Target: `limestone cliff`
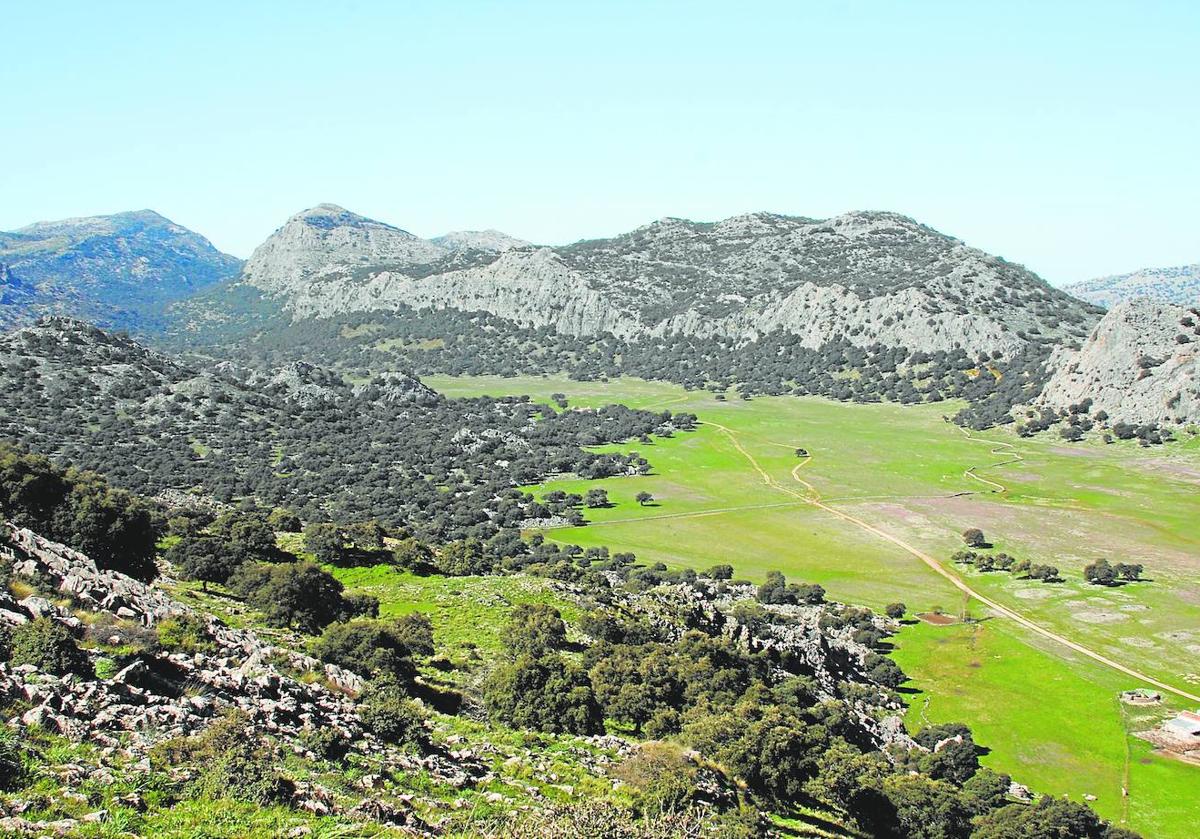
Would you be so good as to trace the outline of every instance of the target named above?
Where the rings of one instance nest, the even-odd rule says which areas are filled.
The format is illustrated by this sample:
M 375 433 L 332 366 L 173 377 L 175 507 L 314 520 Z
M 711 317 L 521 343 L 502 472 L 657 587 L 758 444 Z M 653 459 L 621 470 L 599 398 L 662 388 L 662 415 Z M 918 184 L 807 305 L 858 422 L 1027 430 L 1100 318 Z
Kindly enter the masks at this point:
M 1113 420 L 1131 423 L 1172 423 L 1200 421 L 1200 383 L 1197 378 L 1200 337 L 1200 310 L 1142 299 L 1119 304 L 1107 313 L 1079 350 L 1060 349 L 1050 361 L 1054 371 L 1040 399 L 1047 406 L 1061 409 L 1089 398 L 1093 400 L 1092 411 L 1105 410 Z

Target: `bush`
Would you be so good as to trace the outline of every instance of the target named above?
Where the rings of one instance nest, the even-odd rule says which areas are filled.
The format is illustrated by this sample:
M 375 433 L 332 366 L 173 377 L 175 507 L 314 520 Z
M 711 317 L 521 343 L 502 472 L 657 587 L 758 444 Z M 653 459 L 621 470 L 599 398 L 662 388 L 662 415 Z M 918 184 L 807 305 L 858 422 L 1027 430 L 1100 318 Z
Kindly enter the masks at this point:
M 295 562 L 273 565 L 252 563 L 242 566 L 230 580 L 230 585 L 253 606 L 262 612 L 265 620 L 270 626 L 294 628 L 310 633 L 318 631 L 348 613 L 347 605 L 342 595 L 343 585 L 334 577 L 311 562 Z
M 90 669 L 86 655 L 80 650 L 73 635 L 67 627 L 49 618 L 42 617 L 16 627 L 11 633 L 11 662 L 14 666 L 32 665 L 44 672 L 60 676 L 69 673 L 87 673 Z
M 496 668 L 490 676 L 484 688 L 485 703 L 493 717 L 510 726 L 553 733 L 596 734 L 603 733 L 603 717 L 586 672 L 555 654 L 537 658 L 526 655 L 513 662 Z
M 282 762 L 281 756 L 268 740 L 251 732 L 247 716 L 243 712 L 232 711 L 214 722 L 202 732 L 194 736 L 159 743 L 151 752 L 151 759 L 161 766 L 172 767 L 191 763 L 203 770 L 194 785 L 194 794 L 209 799 L 232 799 L 260 805 L 284 803 L 290 800 L 295 785 L 280 774 L 276 767 Z
M 402 640 L 394 622 L 371 620 L 358 620 L 345 623 L 332 623 L 313 645 L 313 654 L 321 660 L 353 671 L 367 677 L 386 676 L 408 683 L 416 674 L 411 655 L 411 650 Z
M 540 656 L 549 652 L 562 649 L 566 643 L 566 627 L 557 608 L 544 604 L 520 604 L 512 610 L 507 630 L 503 639 L 505 645 L 511 654 L 515 656 L 523 655 Z
M 386 742 L 401 745 L 420 745 L 425 739 L 424 711 L 418 704 L 409 698 L 403 688 L 396 682 L 388 679 L 379 679 L 368 684 L 361 697 L 358 709 L 360 719 L 365 728 Z
M 156 632 L 158 643 L 167 650 L 189 653 L 212 651 L 215 647 L 209 634 L 206 622 L 196 614 L 185 613 L 180 615 L 167 618 L 158 623 Z
M 341 732 L 333 728 L 327 727 L 316 728 L 306 727 L 299 733 L 298 742 L 301 747 L 321 758 L 332 761 L 342 760 L 348 752 L 351 744 L 349 739 Z
M 23 751 L 16 737 L 6 728 L 0 729 L 0 791 L 13 791 L 20 787 L 26 776 Z

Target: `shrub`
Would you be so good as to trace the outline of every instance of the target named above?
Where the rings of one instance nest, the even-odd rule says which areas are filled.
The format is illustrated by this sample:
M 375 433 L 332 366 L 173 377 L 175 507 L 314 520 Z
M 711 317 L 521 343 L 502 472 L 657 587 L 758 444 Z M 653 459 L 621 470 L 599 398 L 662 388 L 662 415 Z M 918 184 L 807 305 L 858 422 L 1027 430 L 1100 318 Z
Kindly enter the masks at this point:
M 73 635 L 67 627 L 49 618 L 42 617 L 16 627 L 11 633 L 11 651 L 10 660 L 13 665 L 32 665 L 44 672 L 62 676 L 68 673 L 85 673 L 89 670 L 87 657 L 79 648 Z
M 252 563 L 242 566 L 230 580 L 230 585 L 253 606 L 262 612 L 265 620 L 270 626 L 294 628 L 307 632 L 316 632 L 346 614 L 347 605 L 342 595 L 343 585 L 334 577 L 311 562 L 295 562 L 273 565 Z
M 485 703 L 493 717 L 510 726 L 553 733 L 596 734 L 603 732 L 603 717 L 586 672 L 555 654 L 537 658 L 526 655 L 513 662 L 496 668 L 490 676 L 484 690 Z
M 206 622 L 195 614 L 186 613 L 167 618 L 158 623 L 156 633 L 159 644 L 168 650 L 190 653 L 212 651 L 215 647 L 209 634 Z
M 409 698 L 403 688 L 396 682 L 388 679 L 379 679 L 368 684 L 360 698 L 358 710 L 360 720 L 366 729 L 387 742 L 402 745 L 420 745 L 425 736 L 424 722 L 425 718 L 424 710 L 415 702 Z
M 503 639 L 505 645 L 511 654 L 515 656 L 523 655 L 540 656 L 552 651 L 562 649 L 566 643 L 566 627 L 557 608 L 544 604 L 520 604 L 512 610 L 507 630 Z
M 23 751 L 16 737 L 6 727 L 0 730 L 0 791 L 12 791 L 19 788 L 24 780 L 26 775 L 23 757 Z
M 351 744 L 349 739 L 341 732 L 331 727 L 324 727 L 316 728 L 309 726 L 302 730 L 298 738 L 298 742 L 301 747 L 326 760 L 337 761 L 345 757 Z
M 353 671 L 367 677 L 385 675 L 404 682 L 410 681 L 415 675 L 410 649 L 401 638 L 394 622 L 371 620 L 358 620 L 345 623 L 336 623 L 329 625 L 313 646 L 314 655 L 324 661 Z
M 281 775 L 276 767 L 281 763 L 281 756 L 268 740 L 251 732 L 246 714 L 232 710 L 195 736 L 163 742 L 153 748 L 151 757 L 156 763 L 170 767 L 190 763 L 203 770 L 194 785 L 195 795 L 210 799 L 233 799 L 260 805 L 283 803 L 290 800 L 294 787 L 291 781 Z

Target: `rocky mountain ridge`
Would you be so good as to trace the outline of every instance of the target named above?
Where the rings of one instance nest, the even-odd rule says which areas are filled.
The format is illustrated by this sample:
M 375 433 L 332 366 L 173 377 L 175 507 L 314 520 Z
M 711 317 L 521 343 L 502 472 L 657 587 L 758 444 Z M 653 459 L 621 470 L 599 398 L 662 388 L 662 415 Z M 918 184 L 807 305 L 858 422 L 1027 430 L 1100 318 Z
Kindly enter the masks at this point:
M 237 274 L 242 261 L 217 250 L 207 239 L 149 210 L 36 223 L 12 232 L 0 232 L 0 328 L 27 323 L 45 314 L 62 314 L 86 318 L 104 325 L 147 329 L 160 319 L 167 305 Z
M 1093 412 L 1103 410 L 1115 421 L 1137 424 L 1154 423 L 1175 424 L 1200 421 L 1200 307 L 1187 308 L 1169 303 L 1138 299 L 1120 303 L 1110 310 L 1079 349 L 1061 348 L 1051 360 L 1052 373 L 1039 402 L 1059 410 L 1091 399 Z
M 1180 305 L 1194 305 L 1200 301 L 1200 263 L 1189 265 L 1160 268 L 1148 268 L 1128 273 L 1101 277 L 1066 286 L 1063 290 L 1088 302 L 1108 308 L 1139 297 L 1159 302 L 1174 303 Z
M 552 248 L 516 245 L 500 250 L 453 251 L 328 204 L 295 216 L 255 252 L 240 280 L 276 299 L 298 320 L 353 312 L 394 311 L 402 307 L 487 312 L 524 327 L 542 327 L 575 337 L 610 333 L 622 339 L 678 334 L 752 341 L 773 331 L 798 335 L 804 346 L 815 348 L 844 336 L 857 346 L 905 346 L 932 351 L 957 349 L 1010 356 L 1037 342 L 1081 339 L 1099 316 L 1095 310 L 1054 289 L 1033 274 L 894 213 L 854 212 L 823 221 L 758 212 L 707 224 L 668 217 L 617 237 Z

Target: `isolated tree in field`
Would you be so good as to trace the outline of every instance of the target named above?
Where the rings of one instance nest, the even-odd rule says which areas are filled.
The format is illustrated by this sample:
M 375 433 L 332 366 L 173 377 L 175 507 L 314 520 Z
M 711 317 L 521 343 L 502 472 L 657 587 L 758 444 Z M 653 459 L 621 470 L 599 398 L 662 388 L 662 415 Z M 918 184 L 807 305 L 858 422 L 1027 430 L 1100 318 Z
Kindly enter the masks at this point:
M 609 506 L 609 501 L 606 490 L 602 488 L 594 488 L 588 490 L 586 494 L 584 503 L 589 508 L 604 508 Z
M 898 620 L 902 619 L 906 613 L 907 609 L 905 604 L 901 602 L 893 602 L 895 603 L 888 604 L 885 611 L 888 616 L 893 619 Z
M 653 500 L 653 495 L 646 491 L 641 491 L 634 497 L 640 506 L 643 506 Z
M 1129 581 L 1134 581 L 1139 580 L 1144 569 L 1143 564 L 1133 563 L 1128 564 L 1124 563 L 1118 563 L 1114 566 L 1114 570 L 1121 579 Z
M 1117 579 L 1117 573 L 1113 566 L 1105 559 L 1101 558 L 1091 563 L 1084 568 L 1084 576 L 1087 581 L 1093 584 L 1104 585 L 1110 585 Z
M 963 531 L 962 536 L 964 543 L 968 546 L 974 548 L 981 548 L 986 546 L 987 544 L 984 534 L 979 528 L 969 528 Z

